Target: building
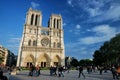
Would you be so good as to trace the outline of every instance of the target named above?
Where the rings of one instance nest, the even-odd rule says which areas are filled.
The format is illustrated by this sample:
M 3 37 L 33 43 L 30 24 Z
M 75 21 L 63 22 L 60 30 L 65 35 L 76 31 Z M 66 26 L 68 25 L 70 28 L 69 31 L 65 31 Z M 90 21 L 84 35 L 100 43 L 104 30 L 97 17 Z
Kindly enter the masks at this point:
M 16 65 L 16 60 L 14 59 L 15 57 L 14 53 L 13 53 L 9 50 L 8 49 L 3 47 L 3 46 L 0 45 L 0 55 L 1 57 L 2 55 L 3 59 L 2 65 L 7 66 L 11 66 Z
M 64 39 L 63 34 L 62 19 L 61 15 L 52 14 L 49 19 L 47 27 L 43 27 L 42 24 L 42 15 L 41 11 L 35 10 L 33 10 L 30 8 L 27 13 L 26 17 L 26 21 L 24 27 L 24 29 L 21 42 L 20 45 L 19 52 L 18 56 L 17 65 L 18 66 L 24 67 L 33 65 L 37 66 L 38 65 L 42 67 L 48 67 L 52 66 L 65 65 L 65 60 Z

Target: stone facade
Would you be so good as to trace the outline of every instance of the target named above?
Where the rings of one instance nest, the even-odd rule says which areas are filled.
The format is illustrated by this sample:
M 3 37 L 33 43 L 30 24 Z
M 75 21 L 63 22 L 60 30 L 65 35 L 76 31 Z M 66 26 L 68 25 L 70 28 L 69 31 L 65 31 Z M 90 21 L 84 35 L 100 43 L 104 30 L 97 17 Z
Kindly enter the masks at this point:
M 65 58 L 64 41 L 62 23 L 62 19 L 61 15 L 52 14 L 49 19 L 48 23 L 48 27 L 43 27 L 42 24 L 42 13 L 40 11 L 34 10 L 33 10 L 30 8 L 27 13 L 26 17 L 26 21 L 24 27 L 24 29 L 21 42 L 20 45 L 18 57 L 17 64 L 17 66 L 21 66 L 24 67 L 33 65 L 37 66 L 38 65 L 42 67 L 46 67 L 62 65 L 64 66 L 65 64 Z

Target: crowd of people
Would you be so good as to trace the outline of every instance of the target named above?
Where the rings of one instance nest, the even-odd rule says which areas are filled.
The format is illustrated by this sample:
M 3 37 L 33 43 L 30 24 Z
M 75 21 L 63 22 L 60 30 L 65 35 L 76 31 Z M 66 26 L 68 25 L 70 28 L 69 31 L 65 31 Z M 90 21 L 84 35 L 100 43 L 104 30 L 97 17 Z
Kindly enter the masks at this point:
M 100 75 L 101 75 L 104 73 L 102 72 L 107 73 L 108 70 L 111 71 L 112 75 L 113 75 L 113 79 L 118 79 L 118 77 L 120 73 L 120 66 L 117 66 L 117 67 L 113 65 L 114 66 L 108 67 L 104 66 L 106 67 L 100 66 L 95 67 L 97 66 L 85 66 L 87 67 L 83 66 L 79 66 L 76 68 L 78 71 L 78 78 L 82 77 L 80 76 L 82 75 L 85 80 L 86 77 L 83 71 L 84 71 L 85 68 L 88 74 L 91 74 L 93 72 L 98 72 L 98 70 Z M 68 74 L 69 73 L 70 67 L 61 66 L 55 67 L 57 66 L 52 66 L 49 68 L 50 72 L 50 76 L 53 76 L 64 77 L 64 73 L 66 70 Z M 29 74 L 29 76 L 39 76 L 40 74 L 40 72 L 41 68 L 39 66 L 35 67 L 36 66 L 31 66 Z
M 82 75 L 85 80 L 86 76 L 84 73 L 84 70 L 86 70 L 88 74 L 91 74 L 93 72 L 98 72 L 98 70 L 100 75 L 101 75 L 104 73 L 102 72 L 107 73 L 108 70 L 111 71 L 113 78 L 114 79 L 119 79 L 120 73 L 120 66 L 117 66 L 113 65 L 108 67 L 104 66 L 106 67 L 100 66 L 95 67 L 97 66 L 79 66 L 75 69 L 78 70 L 78 78 L 82 77 L 80 76 Z M 64 77 L 64 72 L 65 72 L 69 73 L 70 69 L 70 65 L 69 67 L 61 66 L 52 66 L 50 67 L 49 68 L 50 72 L 50 76 L 53 76 Z M 29 68 L 29 72 L 28 76 L 39 76 L 41 73 L 41 67 L 37 65 L 38 66 L 31 65 Z M 15 67 L 10 67 L 12 68 L 8 67 L 2 68 L 0 66 L 0 80 L 8 80 L 6 76 L 3 75 L 3 72 L 7 71 L 11 73 L 12 69 L 13 71 Z M 20 68 L 18 68 L 16 69 L 20 70 Z

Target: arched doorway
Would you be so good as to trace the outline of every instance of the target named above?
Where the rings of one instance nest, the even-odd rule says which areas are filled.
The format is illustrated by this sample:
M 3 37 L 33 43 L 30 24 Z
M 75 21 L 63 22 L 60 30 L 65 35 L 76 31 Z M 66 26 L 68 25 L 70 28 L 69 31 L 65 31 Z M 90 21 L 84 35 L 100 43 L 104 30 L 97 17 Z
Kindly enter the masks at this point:
M 43 54 L 39 56 L 41 57 L 38 58 L 38 65 L 42 67 L 51 67 L 49 66 L 50 64 L 50 59 L 48 55 L 47 54 Z
M 33 66 L 34 60 L 34 56 L 32 55 L 28 55 L 25 59 L 24 64 L 25 66 L 30 67 L 32 64 Z
M 53 66 L 57 66 L 61 65 L 61 60 L 59 56 L 57 54 L 55 57 L 54 55 L 52 62 L 53 62 Z

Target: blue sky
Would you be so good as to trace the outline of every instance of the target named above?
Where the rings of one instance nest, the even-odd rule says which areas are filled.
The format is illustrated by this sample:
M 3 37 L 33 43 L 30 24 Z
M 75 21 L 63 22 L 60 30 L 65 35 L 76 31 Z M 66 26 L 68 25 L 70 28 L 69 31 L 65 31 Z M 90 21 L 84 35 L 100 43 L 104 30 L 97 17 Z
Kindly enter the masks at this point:
M 84 59 L 89 58 L 91 59 L 93 54 L 95 50 L 99 49 L 100 46 L 106 41 L 111 40 L 109 39 L 113 37 L 118 33 L 120 33 L 120 0 L 0 0 L 0 27 L 1 25 L 0 34 L 0 45 L 2 45 L 10 50 L 16 54 L 18 54 L 18 52 L 20 41 L 22 35 L 26 17 L 26 13 L 31 6 L 33 9 L 40 10 L 42 13 L 42 25 L 45 27 L 47 27 L 49 18 L 52 13 L 57 14 L 61 14 L 63 19 L 64 36 L 65 50 L 65 55 L 68 56 L 74 57 L 78 59 Z

